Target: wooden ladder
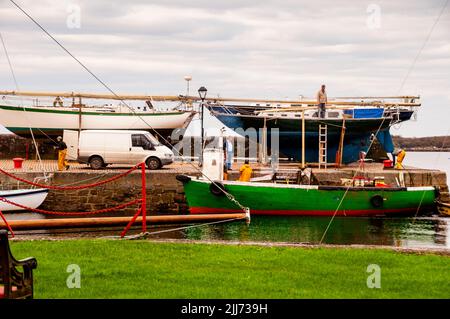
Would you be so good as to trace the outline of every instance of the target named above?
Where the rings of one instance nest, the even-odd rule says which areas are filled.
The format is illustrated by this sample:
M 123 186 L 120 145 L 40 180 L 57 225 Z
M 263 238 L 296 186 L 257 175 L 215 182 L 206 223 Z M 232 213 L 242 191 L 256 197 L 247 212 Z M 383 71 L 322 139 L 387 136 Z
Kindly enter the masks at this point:
M 322 167 L 326 169 L 327 167 L 327 125 L 323 124 L 325 125 L 320 124 L 319 127 L 319 159 L 318 163 L 319 165 L 319 169 L 323 168 Z

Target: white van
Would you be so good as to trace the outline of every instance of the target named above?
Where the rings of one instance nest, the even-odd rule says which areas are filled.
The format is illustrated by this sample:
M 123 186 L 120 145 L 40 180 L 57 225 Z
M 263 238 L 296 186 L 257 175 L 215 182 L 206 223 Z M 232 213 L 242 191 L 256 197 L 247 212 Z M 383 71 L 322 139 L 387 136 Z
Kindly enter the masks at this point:
M 81 163 L 88 163 L 92 169 L 99 169 L 110 164 L 128 164 L 135 165 L 144 161 L 149 169 L 158 169 L 165 165 L 172 163 L 174 159 L 174 154 L 169 148 L 159 143 L 153 135 L 146 131 L 105 130 L 85 130 L 80 132 L 80 136 L 78 138 L 78 131 L 73 131 L 65 130 L 63 138 L 68 148 L 68 159 L 74 159 Z

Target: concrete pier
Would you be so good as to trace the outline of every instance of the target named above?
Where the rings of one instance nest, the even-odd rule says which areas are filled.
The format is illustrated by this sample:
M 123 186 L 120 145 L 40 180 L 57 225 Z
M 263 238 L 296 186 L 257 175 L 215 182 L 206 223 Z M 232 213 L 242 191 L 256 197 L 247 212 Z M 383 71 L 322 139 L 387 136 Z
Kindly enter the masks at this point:
M 141 172 L 137 170 L 129 175 L 113 182 L 94 188 L 81 190 L 61 191 L 51 190 L 41 209 L 56 211 L 91 211 L 115 206 L 140 197 L 141 187 Z M 182 184 L 176 180 L 176 175 L 183 174 L 198 176 L 199 172 L 197 163 L 175 163 L 156 171 L 146 170 L 147 212 L 162 214 L 183 214 L 189 211 L 184 197 Z M 94 171 L 85 165 L 72 162 L 69 171 L 58 172 L 56 162 L 51 160 L 43 160 L 42 165 L 37 161 L 30 160 L 23 162 L 23 169 L 14 169 L 12 160 L 0 160 L 0 168 L 22 178 L 33 181 L 35 178 L 42 178 L 44 170 L 49 177 L 48 184 L 69 186 L 89 184 L 110 178 L 129 169 L 129 167 L 114 165 L 103 170 Z M 399 174 L 403 174 L 404 186 L 434 186 L 439 188 L 442 200 L 448 202 L 450 198 L 447 182 L 446 173 L 441 171 L 412 168 L 407 168 L 403 170 L 384 169 L 380 163 L 365 164 L 364 171 L 364 176 L 371 178 L 378 176 L 384 176 L 386 184 L 396 185 L 396 178 L 399 179 Z M 324 185 L 341 185 L 341 178 L 351 178 L 356 175 L 362 175 L 357 165 L 350 165 L 339 169 L 312 169 L 314 177 L 313 183 Z M 30 186 L 16 181 L 0 173 L 0 189 L 30 188 Z M 298 171 L 298 164 L 286 163 L 281 163 L 277 171 L 280 176 L 295 177 Z M 101 215 L 102 216 L 115 216 L 132 215 L 136 212 L 136 207 L 127 207 L 124 211 Z M 254 176 L 263 176 L 273 171 L 269 168 L 254 164 Z M 229 172 L 229 179 L 234 180 L 239 176 L 239 163 L 234 163 L 233 170 Z M 39 183 L 44 183 L 42 179 Z

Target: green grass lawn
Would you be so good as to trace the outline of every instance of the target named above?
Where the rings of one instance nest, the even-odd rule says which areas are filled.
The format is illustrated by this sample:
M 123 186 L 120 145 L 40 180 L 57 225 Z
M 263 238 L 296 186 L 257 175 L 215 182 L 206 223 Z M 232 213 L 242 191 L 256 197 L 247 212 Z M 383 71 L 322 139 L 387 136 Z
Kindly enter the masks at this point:
M 10 243 L 15 258 L 37 257 L 38 267 L 35 271 L 35 298 L 450 298 L 450 258 L 445 256 L 408 254 L 378 249 L 307 248 L 244 246 L 173 243 L 156 243 L 149 241 L 75 240 L 58 241 L 27 241 Z M 370 263 L 381 266 L 381 289 L 368 289 L 366 282 L 368 276 L 367 267 Z M 78 264 L 81 270 L 81 289 L 68 289 L 65 280 L 70 275 L 66 270 L 69 264 Z

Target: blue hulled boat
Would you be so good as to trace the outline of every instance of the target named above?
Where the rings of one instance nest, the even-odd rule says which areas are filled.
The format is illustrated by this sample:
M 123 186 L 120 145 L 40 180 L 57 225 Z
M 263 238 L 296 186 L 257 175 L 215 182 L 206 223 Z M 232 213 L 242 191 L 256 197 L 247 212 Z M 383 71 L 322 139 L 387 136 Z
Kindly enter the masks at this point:
M 372 139 L 374 135 L 387 153 L 393 153 L 394 147 L 389 128 L 398 123 L 410 120 L 414 112 L 414 107 L 421 106 L 413 100 L 409 100 L 397 103 L 363 102 L 336 102 L 327 107 L 325 118 L 319 118 L 316 107 L 310 104 L 290 105 L 288 107 L 277 105 L 275 107 L 269 104 L 243 105 L 232 104 L 222 105 L 210 103 L 209 107 L 213 115 L 217 117 L 221 122 L 232 129 L 244 131 L 247 136 L 254 141 L 258 141 L 262 132 L 262 128 L 267 127 L 267 142 L 270 150 L 273 133 L 278 135 L 280 156 L 301 160 L 302 138 L 302 116 L 304 116 L 305 130 L 305 161 L 311 163 L 317 163 L 319 155 L 319 126 L 327 126 L 327 162 L 332 163 L 336 162 L 336 156 L 342 138 L 342 163 L 348 163 L 357 161 L 361 151 L 367 152 Z M 279 129 L 277 132 L 271 129 Z

